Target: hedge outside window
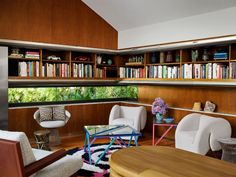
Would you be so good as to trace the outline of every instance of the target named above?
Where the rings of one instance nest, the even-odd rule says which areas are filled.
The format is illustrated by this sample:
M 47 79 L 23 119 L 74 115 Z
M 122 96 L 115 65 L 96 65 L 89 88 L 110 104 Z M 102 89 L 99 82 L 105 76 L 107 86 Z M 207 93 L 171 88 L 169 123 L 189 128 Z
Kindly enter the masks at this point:
M 136 86 L 108 86 L 106 87 L 60 87 L 26 88 L 9 88 L 8 91 L 8 99 L 9 103 L 26 103 L 43 102 L 70 101 L 74 101 L 79 100 L 77 101 L 90 100 L 100 99 L 123 98 L 129 98 L 136 99 L 137 97 L 138 87 Z

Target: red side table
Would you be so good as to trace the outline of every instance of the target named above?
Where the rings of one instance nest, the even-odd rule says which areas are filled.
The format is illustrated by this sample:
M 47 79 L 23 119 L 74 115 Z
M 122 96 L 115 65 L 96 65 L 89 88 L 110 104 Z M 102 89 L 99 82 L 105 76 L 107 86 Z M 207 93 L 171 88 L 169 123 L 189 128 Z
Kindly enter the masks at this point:
M 173 121 L 173 123 L 157 122 L 154 117 L 153 122 L 153 130 L 152 134 L 153 132 L 152 139 L 152 143 L 153 147 L 154 145 L 156 146 L 168 133 L 173 127 L 176 128 L 178 123 L 174 123 Z M 155 127 L 158 126 L 169 127 L 163 134 L 156 142 L 155 144 Z

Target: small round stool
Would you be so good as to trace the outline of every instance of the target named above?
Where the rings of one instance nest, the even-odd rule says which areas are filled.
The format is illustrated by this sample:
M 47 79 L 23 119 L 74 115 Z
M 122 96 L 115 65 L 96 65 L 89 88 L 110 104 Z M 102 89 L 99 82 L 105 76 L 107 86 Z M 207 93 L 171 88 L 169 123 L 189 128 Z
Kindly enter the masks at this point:
M 49 146 L 49 139 L 50 131 L 46 130 L 38 130 L 40 131 L 35 131 L 34 134 L 36 140 L 37 148 L 40 149 L 46 150 L 50 151 L 51 150 Z
M 229 138 L 225 139 L 219 139 L 218 141 L 220 144 L 222 148 L 222 155 L 221 159 L 225 161 L 236 163 L 236 138 Z

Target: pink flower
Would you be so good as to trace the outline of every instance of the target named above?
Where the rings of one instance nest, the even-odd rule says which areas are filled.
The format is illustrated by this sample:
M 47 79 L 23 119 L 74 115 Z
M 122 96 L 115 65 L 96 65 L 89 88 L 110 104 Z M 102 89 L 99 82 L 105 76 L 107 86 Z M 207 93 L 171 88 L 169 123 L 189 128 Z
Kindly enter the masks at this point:
M 166 113 L 168 106 L 159 96 L 158 98 L 156 98 L 152 105 L 152 114 L 154 114 L 154 115 L 158 113 L 163 115 L 166 114 Z

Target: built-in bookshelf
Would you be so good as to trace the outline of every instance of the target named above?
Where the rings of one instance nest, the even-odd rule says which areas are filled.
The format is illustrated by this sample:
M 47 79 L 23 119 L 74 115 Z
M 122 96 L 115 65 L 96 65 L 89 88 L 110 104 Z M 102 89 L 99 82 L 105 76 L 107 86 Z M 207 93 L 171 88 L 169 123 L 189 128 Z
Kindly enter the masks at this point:
M 176 48 L 168 50 L 168 48 L 159 50 L 146 51 L 134 52 L 132 50 L 124 53 L 120 52 L 106 52 L 105 50 L 101 53 L 83 50 L 84 51 L 71 51 L 62 49 L 46 49 L 25 47 L 9 47 L 9 78 L 22 79 L 28 78 L 33 79 L 45 79 L 49 78 L 54 79 L 90 79 L 97 79 L 130 80 L 158 80 L 179 81 L 183 82 L 184 80 L 201 81 L 233 81 L 236 77 L 236 44 L 224 44 L 213 44 L 197 46 L 193 46 L 177 49 Z

